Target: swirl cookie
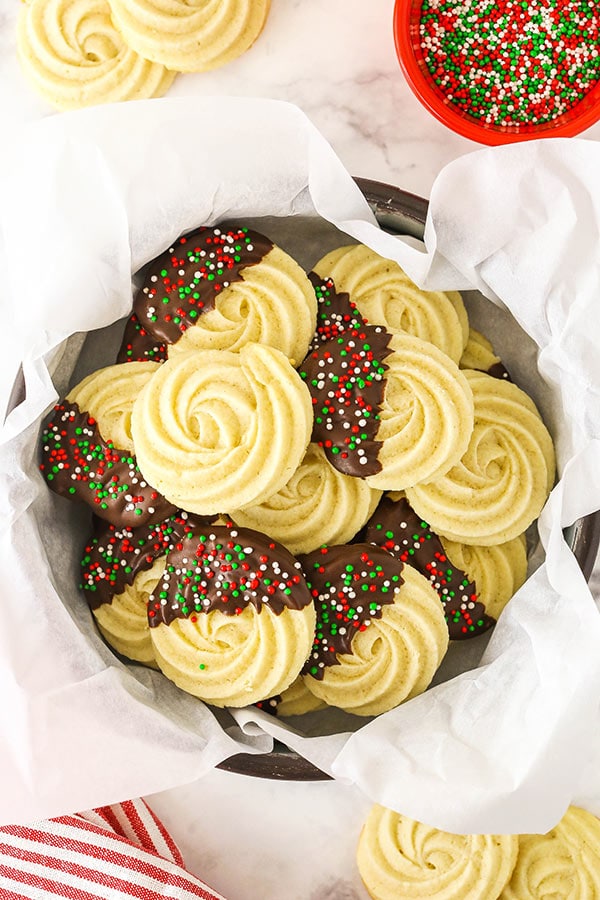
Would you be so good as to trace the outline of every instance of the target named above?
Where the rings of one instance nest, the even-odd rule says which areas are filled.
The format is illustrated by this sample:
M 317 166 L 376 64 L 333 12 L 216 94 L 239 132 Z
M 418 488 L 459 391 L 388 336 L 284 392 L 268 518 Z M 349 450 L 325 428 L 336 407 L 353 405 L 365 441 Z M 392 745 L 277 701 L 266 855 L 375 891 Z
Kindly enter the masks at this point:
M 465 375 L 472 389 L 475 407 L 475 424 L 467 450 L 458 463 L 445 474 L 433 481 L 407 488 L 406 495 L 412 507 L 440 535 L 465 544 L 487 546 L 503 543 L 519 536 L 538 516 L 552 487 L 555 473 L 555 460 L 552 440 L 535 405 L 529 396 L 514 384 L 474 370 L 465 370 Z
M 64 110 L 117 101 L 158 97 L 167 91 L 176 76 L 162 65 L 143 58 L 128 45 L 113 24 L 109 2 L 105 0 L 28 0 L 21 10 L 18 22 L 17 44 L 19 60 L 26 76 L 42 96 L 57 109 Z
M 484 335 L 472 328 L 469 328 L 469 337 L 458 366 L 462 369 L 473 369 L 485 372 L 491 376 L 507 380 L 511 380 L 508 372 L 499 358 L 494 352 L 492 344 Z
M 301 715 L 311 712 L 326 708 L 327 704 L 309 691 L 303 678 L 300 675 L 280 696 L 277 703 L 276 712 L 279 717 L 285 717 Z
M 165 560 L 160 558 L 154 562 L 150 569 L 142 571 L 138 574 L 131 585 L 125 585 L 120 594 L 113 596 L 113 603 L 101 605 L 92 611 L 99 630 L 109 645 L 121 655 L 149 666 L 156 667 L 147 618 L 147 606 L 149 597 L 164 572 Z
M 115 365 L 94 372 L 77 385 L 62 402 L 55 406 L 42 431 L 41 471 L 49 487 L 57 493 L 70 499 L 86 501 L 96 515 L 116 525 L 139 526 L 152 522 L 158 522 L 174 512 L 175 508 L 143 476 L 136 462 L 131 434 L 131 417 L 134 400 L 159 366 L 153 363 L 137 363 L 129 365 Z
M 156 665 L 150 637 L 147 612 L 148 599 L 163 573 L 166 554 L 199 522 L 180 512 L 157 524 L 137 528 L 117 527 L 98 519 L 95 534 L 86 546 L 82 562 L 82 581 L 80 585 L 100 631 L 107 641 L 116 651 L 130 659 L 149 665 Z
M 167 556 L 164 574 L 149 602 L 148 614 L 155 657 L 163 673 L 182 689 L 215 706 L 241 707 L 281 693 L 295 680 L 310 651 L 315 631 L 315 609 L 298 562 L 282 547 L 260 533 L 249 530 L 217 526 L 186 538 Z
M 455 554 L 456 560 L 451 563 L 441 540 L 415 512 L 405 497 L 399 497 L 396 501 L 387 495 L 381 501 L 365 527 L 363 539 L 385 550 L 404 563 L 408 563 L 428 579 L 441 601 L 450 639 L 459 640 L 478 636 L 492 627 L 496 622 L 482 597 L 478 582 L 462 568 L 458 568 L 459 550 Z M 491 577 L 484 584 L 488 588 Z
M 361 313 L 370 324 L 383 326 L 392 333 L 407 333 L 432 343 L 458 364 L 468 337 L 468 318 L 460 293 L 426 292 L 418 288 L 408 277 L 397 263 L 383 258 L 366 246 L 358 244 L 339 248 L 326 255 L 313 268 L 319 276 L 332 278 L 338 292 L 346 292 Z
M 407 334 L 390 335 L 379 326 L 351 327 L 338 337 L 320 344 L 304 360 L 299 372 L 310 390 L 314 407 L 313 440 L 323 447 L 330 462 L 342 472 L 364 478 L 371 487 L 381 490 L 397 490 L 437 477 L 458 462 L 468 445 L 473 423 L 473 399 L 467 380 L 454 363 L 433 345 Z
M 579 900 L 600 897 L 600 820 L 583 809 L 571 806 L 556 827 L 544 835 L 519 835 L 519 847 L 516 865 L 509 883 L 500 896 L 500 900 L 535 900 L 554 897 L 564 900 Z
M 213 228 L 204 227 L 181 237 L 149 266 L 144 283 L 134 301 L 134 318 L 127 328 L 119 358 L 155 358 L 166 351 L 169 356 L 191 350 L 229 350 L 235 352 L 250 341 L 276 347 L 297 365 L 306 354 L 315 329 L 316 301 L 314 290 L 304 270 L 287 254 L 266 237 L 248 228 L 220 226 Z
M 361 877 L 370 896 L 376 900 L 418 900 L 497 900 L 510 877 L 515 865 L 518 843 L 517 837 L 512 835 L 457 835 L 435 829 L 376 804 L 371 810 L 361 832 L 357 849 L 357 864 Z M 518 894 L 519 900 L 525 900 L 526 894 Z
M 228 63 L 249 49 L 263 29 L 270 8 L 270 0 L 158 0 L 110 0 L 115 22 L 129 45 L 146 58 L 162 64 L 173 70 L 183 72 L 206 71 Z
M 314 600 L 317 616 L 316 635 L 311 653 L 302 671 L 308 691 L 328 704 L 358 715 L 367 716 L 380 714 L 421 693 L 428 687 L 444 656 L 448 645 L 448 632 L 437 594 L 422 575 L 384 551 L 369 544 L 355 544 L 320 549 L 302 559 L 303 570 Z
M 247 344 L 237 353 L 226 351 L 191 352 L 178 355 L 158 367 L 134 404 L 131 426 L 140 470 L 175 506 L 204 515 L 215 514 L 239 505 L 244 506 L 263 502 L 282 488 L 300 463 L 308 446 L 312 424 L 312 413 L 309 393 L 297 373 L 280 351 L 258 344 Z
M 329 463 L 322 448 L 311 442 L 302 461 L 286 485 L 262 504 L 227 511 L 238 525 L 262 531 L 285 546 L 294 555 L 309 553 L 324 544 L 339 544 L 348 542 L 363 526 L 378 503 L 381 492 L 371 488 L 365 481 L 342 474 Z
M 446 538 L 441 539 L 444 551 L 452 567 L 456 567 L 465 572 L 468 579 L 475 583 L 478 597 L 485 606 L 486 612 L 496 620 L 508 602 L 525 581 L 527 574 L 527 552 L 525 535 L 522 535 L 502 544 L 486 547 L 471 546 L 454 542 Z

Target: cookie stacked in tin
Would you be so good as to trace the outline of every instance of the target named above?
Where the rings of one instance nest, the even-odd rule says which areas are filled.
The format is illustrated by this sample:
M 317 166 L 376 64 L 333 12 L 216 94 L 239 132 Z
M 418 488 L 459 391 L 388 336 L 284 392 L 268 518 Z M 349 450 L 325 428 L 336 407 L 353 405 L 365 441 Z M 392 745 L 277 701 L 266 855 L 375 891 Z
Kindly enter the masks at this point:
M 553 443 L 532 400 L 511 381 L 486 338 L 471 329 L 460 294 L 420 291 L 396 264 L 359 245 L 339 248 L 305 270 L 270 238 L 242 226 L 224 224 L 183 235 L 146 269 L 115 365 L 90 374 L 53 410 L 43 430 L 42 471 L 51 489 L 92 506 L 96 522 L 83 561 L 83 588 L 104 637 L 122 655 L 158 667 L 181 688 L 216 706 L 267 705 L 288 716 L 329 704 L 364 717 L 382 713 L 428 688 L 450 642 L 485 633 L 525 577 L 527 564 L 524 534 L 541 510 L 554 480 Z

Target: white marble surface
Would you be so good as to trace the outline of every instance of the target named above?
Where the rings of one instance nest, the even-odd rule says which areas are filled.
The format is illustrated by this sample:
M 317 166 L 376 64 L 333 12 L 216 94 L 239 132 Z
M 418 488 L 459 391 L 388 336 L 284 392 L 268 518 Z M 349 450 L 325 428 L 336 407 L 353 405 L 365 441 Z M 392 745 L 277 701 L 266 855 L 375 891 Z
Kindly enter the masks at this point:
M 262 36 L 248 53 L 225 68 L 211 73 L 178 77 L 169 95 L 234 95 L 271 97 L 291 101 L 302 108 L 327 138 L 352 174 L 389 182 L 427 197 L 437 174 L 446 163 L 479 147 L 443 128 L 419 105 L 405 82 L 395 56 L 392 33 L 393 0 L 272 0 L 272 9 Z M 356 870 L 354 856 L 359 830 L 371 803 L 353 788 L 335 783 L 302 784 L 264 781 L 216 770 L 196 783 L 149 798 L 183 850 L 188 866 L 231 900 L 360 900 L 367 897 Z M 20 4 L 15 0 L 0 0 L 0 132 L 5 142 L 19 125 L 53 113 L 23 83 L 15 56 L 15 21 Z M 600 140 L 600 123 L 584 134 L 590 139 Z

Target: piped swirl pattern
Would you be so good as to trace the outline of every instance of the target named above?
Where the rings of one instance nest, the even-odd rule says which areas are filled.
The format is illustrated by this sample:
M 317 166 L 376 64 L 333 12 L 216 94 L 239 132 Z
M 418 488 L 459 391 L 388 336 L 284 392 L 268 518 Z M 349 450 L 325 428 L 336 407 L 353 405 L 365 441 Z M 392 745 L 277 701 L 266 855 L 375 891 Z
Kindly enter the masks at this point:
M 254 342 L 277 348 L 297 364 L 305 357 L 316 326 L 316 299 L 314 290 L 306 274 L 292 258 L 278 247 L 273 247 L 259 263 L 243 269 L 241 280 L 234 281 L 217 295 L 214 308 L 198 317 L 194 325 L 184 332 L 176 343 L 169 345 L 169 356 L 191 350 L 225 350 L 238 351 L 245 343 Z
M 445 538 L 441 539 L 445 552 L 452 565 L 463 570 L 476 585 L 479 598 L 484 605 L 488 614 L 496 620 L 508 602 L 525 581 L 527 573 L 527 553 L 525 536 L 522 535 L 507 542 L 494 546 L 482 547 L 465 545 Z
M 520 835 L 517 862 L 509 883 L 502 893 L 499 900 L 537 900 L 541 898 L 559 898 L 563 900 L 581 900 L 600 897 L 600 819 L 583 809 L 571 806 L 556 827 L 544 835 Z
M 467 448 L 473 424 L 473 400 L 470 386 L 457 365 L 433 345 L 413 336 L 396 334 L 389 341 L 392 352 L 386 359 L 385 389 L 376 440 L 382 442 L 378 455 L 381 471 L 367 477 L 367 483 L 372 487 L 384 490 L 401 490 L 418 483 L 431 481 L 447 471 L 456 464 Z
M 332 277 L 338 292 L 347 292 L 361 313 L 370 324 L 383 326 L 391 332 L 406 332 L 434 344 L 458 364 L 468 338 L 468 318 L 460 293 L 426 292 L 417 287 L 396 262 L 382 257 L 368 247 L 359 244 L 339 248 L 326 255 L 315 265 L 314 270 L 322 277 Z
M 92 611 L 99 629 L 107 641 L 115 650 L 128 658 L 150 666 L 156 667 L 148 622 L 147 609 L 148 598 L 154 590 L 164 571 L 165 561 L 164 557 L 156 560 L 151 567 L 138 573 L 132 585 L 126 585 L 121 593 L 114 596 L 109 604 L 103 603 Z
M 270 5 L 269 0 L 110 0 L 115 22 L 130 46 L 146 58 L 179 72 L 204 71 L 226 64 L 249 49 L 259 35 L 265 23 Z
M 163 673 L 182 689 L 215 706 L 242 707 L 280 693 L 295 680 L 310 649 L 314 633 L 315 621 L 314 607 L 309 605 L 300 610 L 286 609 L 276 615 L 269 609 L 258 610 L 249 604 L 236 616 L 227 615 L 217 610 L 174 621 L 168 626 L 162 623 L 150 630 L 156 660 Z
M 108 0 L 28 0 L 21 10 L 18 27 L 18 55 L 25 74 L 44 98 L 56 108 L 66 110 L 103 103 L 134 99 L 144 99 L 161 96 L 170 86 L 175 76 L 162 65 L 144 58 L 128 46 L 113 22 Z
M 158 363 L 150 362 L 135 362 L 127 365 L 121 364 L 107 367 L 92 373 L 76 385 L 67 396 L 67 401 L 90 413 L 97 422 L 102 437 L 121 449 L 134 451 L 134 444 L 131 432 L 131 416 L 134 402 L 140 392 L 158 368 Z
M 434 481 L 408 488 L 406 494 L 411 506 L 441 535 L 462 543 L 486 546 L 502 543 L 521 535 L 540 513 L 554 481 L 555 461 L 552 440 L 532 399 L 515 385 L 474 370 L 465 370 L 465 375 L 472 389 L 475 406 L 475 425 L 466 451 L 458 463 L 444 475 Z
M 329 463 L 322 448 L 311 442 L 301 463 L 284 487 L 262 504 L 228 511 L 232 519 L 241 526 L 263 531 L 285 546 L 295 555 L 309 553 L 324 544 L 339 544 L 348 542 L 363 526 L 374 510 L 382 493 L 372 488 L 363 480 L 342 474 Z
M 190 352 L 178 355 L 160 366 L 134 404 L 132 429 L 139 466 L 144 475 L 177 506 L 201 514 L 218 513 L 233 507 L 263 502 L 284 486 L 299 464 L 309 443 L 312 424 L 312 409 L 308 390 L 282 352 L 259 344 L 247 344 L 237 353 L 225 351 Z
M 357 850 L 357 863 L 361 877 L 371 897 L 375 900 L 454 900 L 496 900 L 511 876 L 517 855 L 518 839 L 512 835 L 457 835 L 438 830 L 376 804 L 371 810 L 361 833 Z M 525 894 L 518 894 L 519 900 L 525 900 Z
M 393 602 L 382 606 L 380 618 L 372 618 L 367 627 L 353 635 L 351 653 L 337 654 L 337 664 L 326 666 L 318 679 L 309 674 L 304 676 L 305 683 L 310 692 L 328 704 L 362 716 L 378 715 L 421 693 L 428 687 L 446 652 L 449 640 L 444 614 L 436 593 L 425 577 L 406 564 L 402 570 L 403 584 L 395 593 Z

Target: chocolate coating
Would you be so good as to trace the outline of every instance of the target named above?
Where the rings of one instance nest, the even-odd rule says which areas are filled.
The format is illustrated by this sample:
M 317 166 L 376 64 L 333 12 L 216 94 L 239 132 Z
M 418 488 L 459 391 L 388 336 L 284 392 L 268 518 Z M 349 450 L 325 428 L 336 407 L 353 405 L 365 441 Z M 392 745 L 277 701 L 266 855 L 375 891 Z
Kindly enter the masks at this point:
M 86 412 L 80 410 L 77 404 L 65 401 L 55 406 L 43 429 L 40 469 L 49 487 L 61 496 L 86 502 L 97 515 L 115 525 L 134 527 L 161 521 L 177 510 L 158 491 L 146 482 L 136 463 L 135 457 L 128 451 L 117 448 L 101 436 L 95 419 Z
M 382 468 L 378 458 L 381 443 L 376 437 L 385 388 L 385 358 L 392 352 L 389 346 L 390 335 L 381 327 L 368 325 L 346 292 L 337 292 L 332 278 L 321 278 L 313 272 L 309 274 L 317 299 L 317 328 L 307 356 L 299 370 L 310 391 L 314 409 L 313 441 L 323 448 L 331 464 L 345 474 L 362 477 L 379 472 Z
M 186 537 L 168 553 L 164 575 L 149 600 L 148 613 L 150 626 L 157 626 L 162 622 L 168 625 L 177 618 L 186 618 L 216 610 L 231 616 L 239 614 L 251 603 L 259 612 L 267 605 L 275 615 L 286 609 L 302 609 L 311 603 L 312 599 L 301 570 L 300 563 L 282 546 L 261 533 L 250 529 L 222 526 L 211 526 L 205 530 L 198 529 Z
M 367 523 L 362 536 L 365 541 L 383 548 L 391 554 L 415 568 L 428 579 L 436 590 L 443 605 L 450 638 L 456 640 L 474 637 L 486 631 L 494 625 L 496 620 L 486 613 L 484 604 L 479 600 L 474 582 L 470 582 L 466 574 L 449 563 L 440 539 L 414 511 L 405 497 L 395 502 L 388 497 L 383 497 L 371 518 Z
M 347 292 L 337 292 L 332 278 L 322 278 L 314 272 L 310 272 L 308 276 L 314 288 L 317 301 L 317 321 L 315 334 L 309 348 L 309 352 L 315 349 L 321 344 L 336 338 L 348 331 L 359 331 L 368 323 L 359 311 Z
M 281 695 L 277 695 L 255 703 L 254 706 L 272 716 L 276 717 L 278 707 L 281 701 Z
M 136 314 L 132 313 L 126 324 L 120 348 L 117 357 L 117 363 L 122 363 L 136 361 L 164 362 L 167 358 L 167 348 L 165 343 L 158 340 L 147 332 L 139 321 Z
M 362 477 L 379 472 L 382 468 L 378 458 L 381 442 L 376 439 L 385 388 L 385 359 L 392 352 L 389 346 L 390 335 L 379 327 L 365 325 L 359 329 L 352 328 L 332 340 L 323 343 L 307 356 L 299 370 L 310 391 L 314 409 L 314 420 L 312 440 L 324 448 L 327 457 L 334 467 L 345 474 Z
M 94 518 L 94 534 L 86 546 L 82 560 L 82 582 L 79 586 L 84 592 L 91 610 L 112 602 L 113 597 L 132 584 L 139 573 L 150 568 L 156 560 L 165 555 L 188 534 L 207 522 L 183 511 L 178 512 L 159 523 L 133 528 L 116 526 L 101 519 Z
M 273 247 L 273 243 L 263 235 L 245 228 L 231 227 L 223 224 L 217 227 L 202 227 L 178 238 L 171 247 L 153 261 L 148 268 L 143 286 L 135 297 L 133 310 L 143 328 L 159 343 L 170 344 L 176 342 L 184 331 L 197 321 L 201 314 L 214 308 L 217 295 L 233 282 L 241 280 L 244 267 L 260 263 Z
M 503 380 L 510 381 L 512 380 L 508 371 L 502 362 L 497 362 L 492 365 L 487 371 L 490 376 Z
M 317 619 L 316 635 L 311 652 L 302 672 L 321 680 L 326 666 L 339 665 L 338 654 L 352 653 L 352 639 L 360 631 L 365 631 L 371 620 L 381 618 L 383 605 L 394 603 L 395 593 L 403 584 L 402 572 L 404 564 L 383 549 L 365 543 L 321 548 L 301 558 L 302 567 L 315 604 Z

